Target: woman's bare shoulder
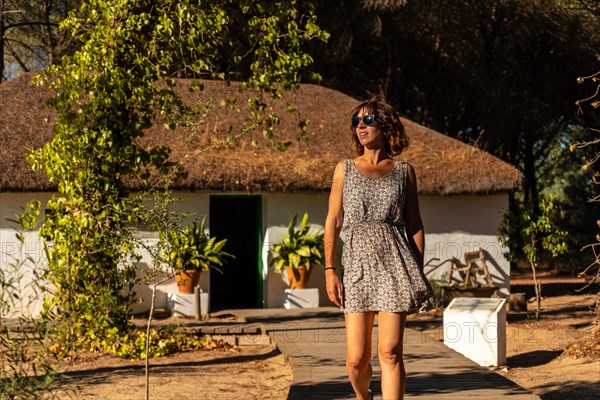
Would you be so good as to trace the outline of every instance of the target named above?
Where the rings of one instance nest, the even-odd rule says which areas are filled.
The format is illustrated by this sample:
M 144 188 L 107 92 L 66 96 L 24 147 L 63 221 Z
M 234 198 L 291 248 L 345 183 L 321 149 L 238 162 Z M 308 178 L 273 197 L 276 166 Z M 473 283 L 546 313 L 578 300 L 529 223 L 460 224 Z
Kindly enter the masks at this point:
M 416 174 L 416 172 L 412 164 L 408 162 L 401 162 L 406 165 L 407 173 L 410 175 L 415 176 Z
M 334 171 L 334 174 L 342 173 L 344 172 L 346 160 L 342 160 L 337 163 L 337 164 Z

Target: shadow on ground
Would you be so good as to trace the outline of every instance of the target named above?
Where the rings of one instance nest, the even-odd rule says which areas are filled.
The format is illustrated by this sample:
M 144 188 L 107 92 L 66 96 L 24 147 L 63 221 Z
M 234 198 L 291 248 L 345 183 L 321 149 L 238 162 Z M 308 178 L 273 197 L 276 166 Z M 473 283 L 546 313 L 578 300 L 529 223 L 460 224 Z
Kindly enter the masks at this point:
M 537 350 L 512 356 L 507 358 L 507 362 L 508 366 L 513 368 L 518 367 L 533 367 L 546 364 L 552 361 L 562 353 L 562 350 L 547 351 L 545 350 Z
M 586 400 L 596 400 L 600 398 L 600 385 L 597 381 L 596 383 L 574 381 L 574 382 L 561 384 L 560 388 L 552 390 L 540 396 L 542 400 L 563 400 L 567 399 Z M 542 386 L 537 389 L 543 389 L 546 386 Z
M 139 363 L 133 364 L 130 360 L 123 359 L 123 364 L 96 368 L 91 367 L 87 369 L 77 369 L 77 365 L 71 369 L 56 375 L 57 381 L 71 383 L 75 382 L 79 385 L 86 385 L 103 384 L 111 381 L 115 379 L 116 374 L 122 378 L 129 376 L 137 376 L 144 375 L 144 365 Z M 211 365 L 211 366 L 223 364 L 245 363 L 255 361 L 265 360 L 277 355 L 281 354 L 276 348 L 267 353 L 248 356 L 235 356 L 197 361 L 178 361 L 163 363 L 157 363 L 156 359 L 150 361 L 149 371 L 154 376 L 167 375 L 177 373 L 190 368 Z
M 528 393 L 525 389 L 515 386 L 513 382 L 499 375 L 486 371 L 471 371 L 463 373 L 453 373 L 443 374 L 437 373 L 409 374 L 407 378 L 407 387 L 406 391 L 407 397 L 414 398 L 436 394 L 456 395 L 456 399 L 469 398 L 471 391 L 474 396 L 476 391 L 494 388 L 505 388 L 509 390 L 506 394 L 510 399 L 510 395 L 520 395 Z M 290 389 L 288 400 L 313 399 L 317 400 L 342 399 L 355 399 L 352 387 L 344 376 L 340 381 L 323 382 L 311 385 L 293 385 Z M 379 382 L 375 379 L 372 386 L 373 393 L 377 398 L 381 398 L 381 388 Z
M 484 370 L 474 370 L 466 372 L 434 373 L 409 374 L 407 378 L 407 386 L 406 393 L 412 397 L 417 397 L 422 395 L 439 394 L 449 394 L 456 393 L 457 399 L 470 397 L 469 392 L 494 388 L 495 389 L 502 388 L 507 390 L 506 395 L 527 394 L 526 390 L 516 385 L 508 379 L 495 373 Z M 431 384 L 435 381 L 435 385 Z
M 544 283 L 542 278 L 542 296 L 549 297 L 568 295 L 573 295 L 596 294 L 600 289 L 600 284 L 592 284 L 587 287 L 582 283 L 559 282 L 553 283 L 554 282 Z M 535 297 L 535 289 L 533 284 L 512 284 L 510 288 L 511 293 L 518 293 L 520 292 L 525 293 L 528 298 Z
M 275 316 L 266 314 L 262 315 L 254 316 L 247 318 L 247 323 L 262 323 L 273 324 L 291 321 L 300 321 L 314 319 L 337 321 L 344 322 L 344 318 L 342 313 L 338 311 L 317 311 L 313 312 L 309 312 L 300 314 L 292 313 L 289 315 L 280 314 Z

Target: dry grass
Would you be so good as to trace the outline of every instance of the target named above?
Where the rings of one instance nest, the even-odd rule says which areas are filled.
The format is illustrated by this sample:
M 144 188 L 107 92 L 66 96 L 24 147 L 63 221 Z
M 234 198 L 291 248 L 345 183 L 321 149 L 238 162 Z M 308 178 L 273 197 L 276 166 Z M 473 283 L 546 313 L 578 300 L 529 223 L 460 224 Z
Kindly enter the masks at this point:
M 167 144 L 171 147 L 173 161 L 183 161 L 190 177 L 177 183 L 173 188 L 196 190 L 258 192 L 294 192 L 325 191 L 329 189 L 334 168 L 340 160 L 354 157 L 350 149 L 349 113 L 358 104 L 357 100 L 331 89 L 309 84 L 302 85 L 301 91 L 288 93 L 280 100 L 263 99 L 268 106 L 267 111 L 278 115 L 282 120 L 275 128 L 274 143 L 285 141 L 292 142 L 287 151 L 281 152 L 263 137 L 263 126 L 246 131 L 247 99 L 256 93 L 238 91 L 239 84 L 219 81 L 203 81 L 204 91 L 190 92 L 190 80 L 177 80 L 177 88 L 188 104 L 212 104 L 212 109 L 191 121 L 187 129 L 168 130 L 160 120 L 144 134 L 143 146 Z M 491 193 L 512 190 L 520 185 L 522 176 L 517 169 L 485 152 L 405 119 L 404 123 L 411 142 L 410 148 L 398 158 L 414 165 L 419 179 L 419 192 L 427 194 L 470 194 Z M 53 113 L 42 109 L 43 100 L 51 95 L 47 89 L 32 86 L 29 82 L 33 74 L 29 73 L 8 81 L 0 86 L 0 136 L 3 142 L 0 158 L 0 191 L 41 191 L 54 189 L 43 173 L 33 173 L 23 156 L 26 148 L 38 148 L 52 137 Z M 237 96 L 235 107 L 240 107 L 241 113 L 229 106 L 221 105 L 221 100 Z M 305 119 L 310 122 L 305 132 L 297 125 Z M 227 138 L 237 139 L 227 146 L 219 145 Z M 286 111 L 290 103 L 298 107 L 292 112 Z M 138 189 L 133 182 L 131 188 Z

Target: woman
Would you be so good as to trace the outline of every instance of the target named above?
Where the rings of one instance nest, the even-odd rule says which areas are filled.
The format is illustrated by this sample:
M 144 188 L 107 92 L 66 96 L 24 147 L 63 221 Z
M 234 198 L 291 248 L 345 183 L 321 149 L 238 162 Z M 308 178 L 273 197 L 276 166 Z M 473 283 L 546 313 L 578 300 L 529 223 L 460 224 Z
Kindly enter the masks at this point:
M 375 315 L 378 314 L 378 354 L 381 366 L 381 384 L 383 399 L 403 399 L 406 379 L 402 357 L 403 333 L 407 314 L 425 311 L 432 307 L 432 290 L 423 273 L 424 232 L 419 210 L 415 171 L 411 165 L 393 159 L 407 147 L 408 141 L 400 118 L 387 103 L 376 99 L 372 99 L 358 105 L 352 112 L 352 146 L 359 158 L 340 162 L 335 168 L 324 232 L 326 263 L 325 268 L 328 296 L 345 314 L 347 349 L 346 369 L 358 400 L 373 398 L 369 387 L 372 376 L 371 357 L 371 338 Z M 342 226 L 346 229 L 342 257 L 342 280 L 336 275 L 335 263 L 336 245 Z

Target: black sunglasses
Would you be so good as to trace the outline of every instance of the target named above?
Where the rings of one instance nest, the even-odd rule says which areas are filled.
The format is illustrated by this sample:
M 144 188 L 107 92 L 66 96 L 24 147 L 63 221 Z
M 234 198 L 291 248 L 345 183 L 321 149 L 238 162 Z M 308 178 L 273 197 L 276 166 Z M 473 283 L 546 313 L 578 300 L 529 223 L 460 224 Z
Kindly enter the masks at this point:
M 362 119 L 363 123 L 367 126 L 371 126 L 376 124 L 375 119 L 375 115 L 373 114 L 367 114 L 369 115 L 357 116 L 353 116 L 351 121 L 352 127 L 356 128 Z

